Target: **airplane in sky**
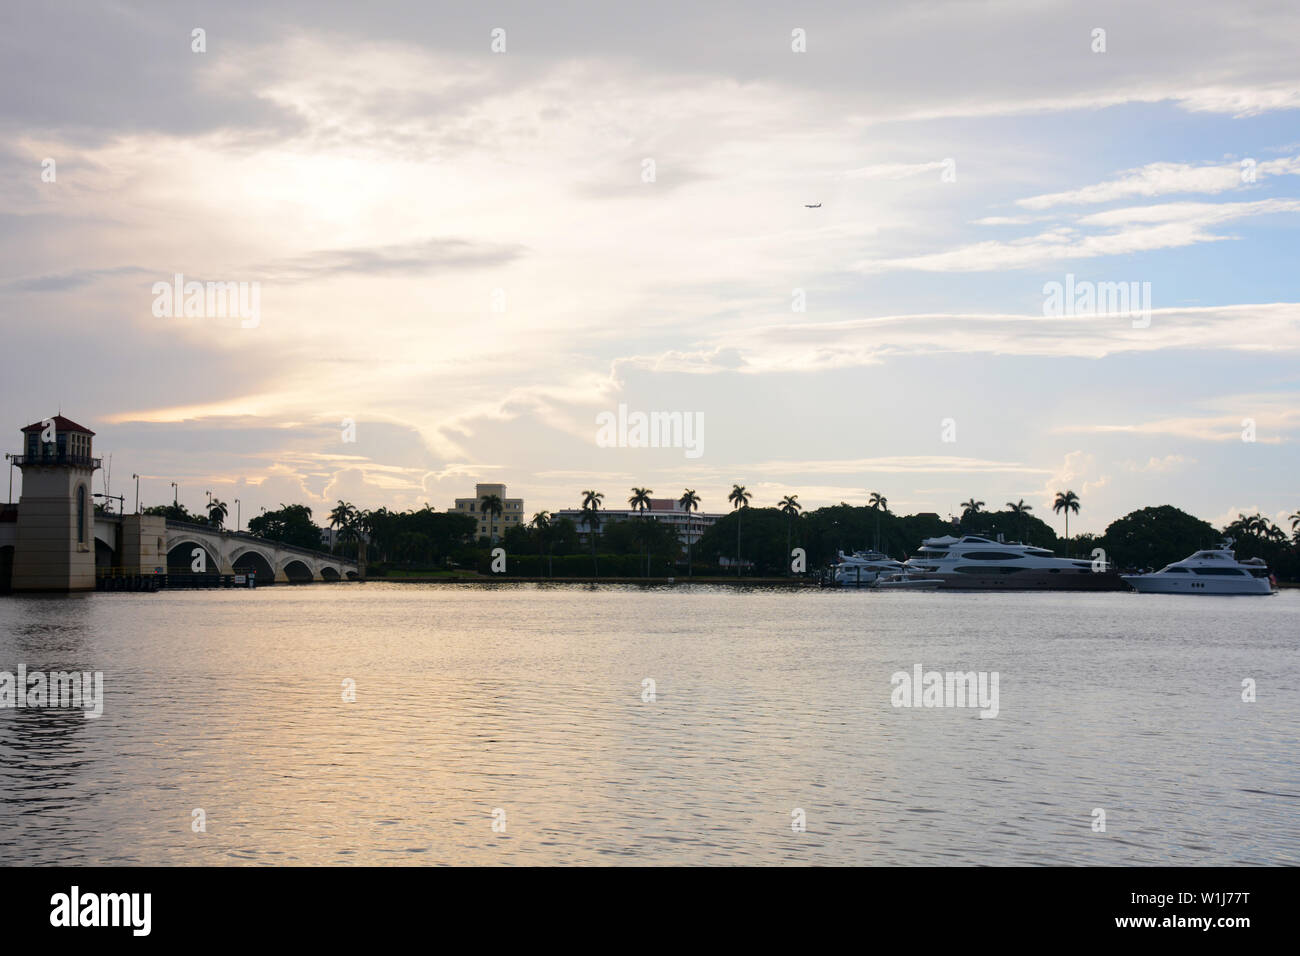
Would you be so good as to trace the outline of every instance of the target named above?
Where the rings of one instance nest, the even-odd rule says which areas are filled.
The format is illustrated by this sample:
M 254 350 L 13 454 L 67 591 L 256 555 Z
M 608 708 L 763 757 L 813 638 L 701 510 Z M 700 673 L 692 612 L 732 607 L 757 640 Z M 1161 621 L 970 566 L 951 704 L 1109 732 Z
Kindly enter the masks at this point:
M 816 204 L 805 204 L 805 208 L 811 208 L 809 209 L 817 208 L 821 208 L 822 204 L 820 202 Z

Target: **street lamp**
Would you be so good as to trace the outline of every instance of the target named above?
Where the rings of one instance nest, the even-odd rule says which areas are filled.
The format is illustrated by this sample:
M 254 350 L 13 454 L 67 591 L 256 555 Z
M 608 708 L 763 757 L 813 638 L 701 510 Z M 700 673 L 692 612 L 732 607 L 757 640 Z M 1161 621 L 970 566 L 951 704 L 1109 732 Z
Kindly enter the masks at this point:
M 240 499 L 237 498 L 233 500 L 237 507 L 237 522 L 236 533 L 238 534 L 240 531 Z
M 134 474 L 132 476 L 136 483 L 136 503 L 135 513 L 140 514 L 139 489 L 140 474 Z
M 9 480 L 9 490 L 8 503 L 12 505 L 12 488 L 13 480 L 14 456 L 9 453 L 5 453 L 5 458 L 10 462 L 9 469 L 10 473 Z
M 179 485 L 175 481 L 170 483 L 174 491 L 174 507 L 178 506 Z

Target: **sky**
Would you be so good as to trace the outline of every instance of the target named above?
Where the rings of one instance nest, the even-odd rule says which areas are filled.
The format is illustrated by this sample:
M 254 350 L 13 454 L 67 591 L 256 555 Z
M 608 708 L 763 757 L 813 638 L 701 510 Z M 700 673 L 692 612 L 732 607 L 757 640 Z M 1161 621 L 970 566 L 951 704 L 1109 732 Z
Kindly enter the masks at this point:
M 148 505 L 180 500 L 197 510 L 210 492 L 247 518 L 281 503 L 307 503 L 320 521 L 339 498 L 363 508 L 446 508 L 480 482 L 504 482 L 529 512 L 579 506 L 583 489 L 597 488 L 615 508 L 639 485 L 667 498 L 695 488 L 706 512 L 725 512 L 732 484 L 746 485 L 757 507 L 795 493 L 806 509 L 884 494 L 892 511 L 954 513 L 971 496 L 995 510 L 1021 498 L 1062 531 L 1053 493 L 1073 489 L 1082 502 L 1069 530 L 1094 532 L 1139 506 L 1173 504 L 1218 525 L 1257 509 L 1279 523 L 1299 509 L 1300 350 L 1300 7 L 1293 3 L 774 3 L 304 3 L 6 4 L 0 11 L 0 416 L 13 430 L 58 412 L 93 429 L 111 492 Z M 703 426 L 697 450 L 598 442 L 599 415 L 680 411 Z M 241 283 L 257 315 L 159 304 L 177 274 L 186 282 Z M 1131 300 L 1086 295 L 1123 284 Z

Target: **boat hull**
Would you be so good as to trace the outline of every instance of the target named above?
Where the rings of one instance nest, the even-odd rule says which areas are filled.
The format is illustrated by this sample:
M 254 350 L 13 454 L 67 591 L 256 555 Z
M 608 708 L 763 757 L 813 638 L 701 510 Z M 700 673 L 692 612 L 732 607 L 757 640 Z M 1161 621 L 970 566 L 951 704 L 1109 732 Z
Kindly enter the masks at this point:
M 1272 585 L 1266 578 L 1218 578 L 1188 574 L 1179 575 L 1165 574 L 1123 576 L 1123 580 L 1131 587 L 1140 593 L 1234 595 L 1267 595 L 1273 593 Z
M 879 573 L 863 571 L 860 575 L 851 572 L 844 574 L 837 572 L 834 577 L 834 582 L 837 586 L 848 587 L 861 587 L 865 588 L 874 586 Z
M 1114 572 L 1103 572 L 1037 569 L 1023 569 L 1010 574 L 996 573 L 985 574 L 952 572 L 934 572 L 928 576 L 939 578 L 941 590 L 995 591 L 1124 591 L 1129 589 L 1119 574 Z

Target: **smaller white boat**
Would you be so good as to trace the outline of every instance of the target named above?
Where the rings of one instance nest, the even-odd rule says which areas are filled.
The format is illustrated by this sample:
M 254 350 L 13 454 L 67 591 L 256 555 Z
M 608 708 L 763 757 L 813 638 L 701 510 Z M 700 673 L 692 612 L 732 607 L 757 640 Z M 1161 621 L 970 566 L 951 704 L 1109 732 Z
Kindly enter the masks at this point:
M 847 586 L 870 586 L 883 574 L 899 573 L 906 570 L 903 564 L 878 551 L 866 550 L 853 552 L 852 556 L 839 552 L 839 561 L 833 568 L 835 584 Z
M 1157 572 L 1122 576 L 1123 580 L 1140 593 L 1171 593 L 1237 595 L 1255 595 L 1272 594 L 1274 582 L 1264 561 L 1258 557 L 1238 562 L 1232 549 L 1233 539 L 1228 539 L 1217 549 L 1199 551 L 1185 559 L 1171 564 Z
M 872 589 L 893 590 L 931 590 L 939 588 L 943 583 L 940 579 L 932 577 L 924 577 L 905 572 L 893 574 L 881 574 L 871 585 Z

